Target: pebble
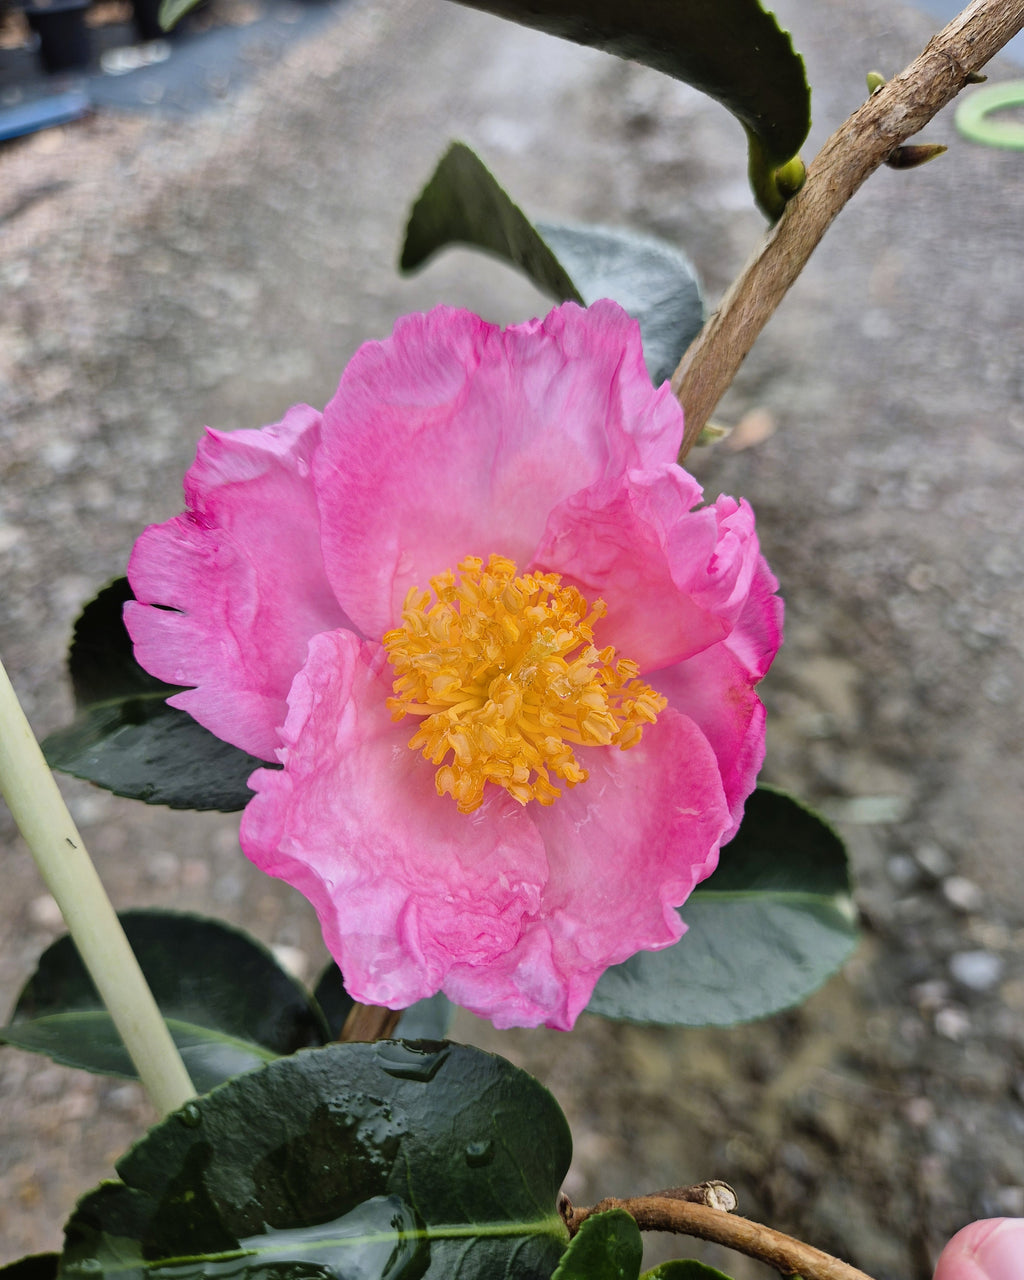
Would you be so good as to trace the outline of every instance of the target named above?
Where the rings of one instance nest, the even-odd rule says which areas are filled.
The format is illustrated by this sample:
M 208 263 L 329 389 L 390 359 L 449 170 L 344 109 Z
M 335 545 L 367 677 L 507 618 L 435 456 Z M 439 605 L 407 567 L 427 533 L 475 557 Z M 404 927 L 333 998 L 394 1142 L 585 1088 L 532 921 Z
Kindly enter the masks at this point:
M 953 867 L 950 857 L 939 845 L 932 843 L 924 843 L 914 851 L 914 857 L 920 867 L 931 875 L 940 880 L 950 875 L 953 871 Z
M 148 856 L 146 860 L 146 869 L 149 879 L 156 885 L 167 887 L 174 883 L 178 878 L 181 867 L 180 859 L 174 854 L 168 851 L 158 851 Z
M 952 875 L 942 881 L 942 893 L 947 902 L 956 909 L 965 913 L 972 913 L 981 910 L 984 903 L 984 896 L 980 888 L 972 881 L 963 876 Z
M 270 948 L 279 965 L 289 974 L 300 981 L 304 981 L 309 971 L 310 965 L 310 959 L 306 952 L 297 947 L 278 943 Z
M 38 927 L 50 930 L 55 930 L 63 928 L 64 924 L 62 913 L 54 898 L 48 894 L 43 894 L 33 899 L 29 904 L 28 913 L 30 921 Z
M 963 986 L 975 992 L 985 992 L 997 985 L 1004 973 L 1004 962 L 1001 957 L 991 952 L 982 950 L 957 952 L 950 958 L 949 965 L 950 971 L 955 980 Z
M 947 1039 L 957 1042 L 963 1041 L 971 1031 L 971 1022 L 966 1010 L 959 1006 L 949 1005 L 938 1010 L 935 1016 L 934 1025 L 937 1033 Z
M 948 1000 L 950 992 L 949 984 L 942 979 L 933 979 L 916 985 L 911 992 L 911 996 L 916 1006 L 923 1011 L 936 1010 Z
M 913 858 L 904 854 L 898 854 L 891 857 L 887 863 L 887 870 L 889 877 L 897 887 L 906 889 L 914 885 L 919 879 L 919 868 Z

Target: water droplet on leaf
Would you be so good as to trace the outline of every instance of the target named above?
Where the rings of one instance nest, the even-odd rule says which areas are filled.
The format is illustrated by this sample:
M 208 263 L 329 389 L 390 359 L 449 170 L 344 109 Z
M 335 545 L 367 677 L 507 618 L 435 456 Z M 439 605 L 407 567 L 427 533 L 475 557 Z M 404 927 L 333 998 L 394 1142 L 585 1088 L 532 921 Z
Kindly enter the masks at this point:
M 200 1125 L 202 1118 L 200 1109 L 194 1102 L 189 1102 L 182 1107 L 178 1113 L 178 1116 L 182 1123 L 189 1127 L 194 1128 Z
M 449 1047 L 442 1043 L 431 1041 L 381 1041 L 375 1047 L 375 1054 L 382 1069 L 388 1074 L 396 1078 L 427 1082 L 433 1078 L 449 1055 Z
M 465 1149 L 465 1161 L 471 1167 L 480 1167 L 491 1163 L 494 1157 L 494 1143 L 492 1139 L 469 1142 Z

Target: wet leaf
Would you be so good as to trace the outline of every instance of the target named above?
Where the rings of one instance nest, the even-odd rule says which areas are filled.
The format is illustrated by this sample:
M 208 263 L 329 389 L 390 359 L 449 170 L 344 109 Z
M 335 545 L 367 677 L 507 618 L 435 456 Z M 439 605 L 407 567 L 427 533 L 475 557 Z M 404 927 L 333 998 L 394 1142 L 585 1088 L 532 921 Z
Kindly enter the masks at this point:
M 818 816 L 781 791 L 761 787 L 748 800 L 742 826 L 733 841 L 722 850 L 718 870 L 695 891 L 680 910 L 690 929 L 677 944 L 660 952 L 642 952 L 603 974 L 588 1007 L 591 1012 L 631 1021 L 686 1025 L 729 1025 L 774 1013 L 806 998 L 840 967 L 854 949 L 857 938 L 845 848 L 837 834 Z
M 556 1103 L 537 1081 L 509 1063 L 475 1049 L 440 1043 L 335 1044 L 298 1054 L 234 1080 L 189 1104 L 150 1131 L 116 1166 L 123 1182 L 103 1184 L 80 1202 L 67 1226 L 61 1280 L 195 1280 L 198 1276 L 306 1280 L 332 1274 L 354 1280 L 491 1280 L 495 1276 L 548 1280 L 568 1240 L 555 1201 L 572 1153 L 566 1122 Z

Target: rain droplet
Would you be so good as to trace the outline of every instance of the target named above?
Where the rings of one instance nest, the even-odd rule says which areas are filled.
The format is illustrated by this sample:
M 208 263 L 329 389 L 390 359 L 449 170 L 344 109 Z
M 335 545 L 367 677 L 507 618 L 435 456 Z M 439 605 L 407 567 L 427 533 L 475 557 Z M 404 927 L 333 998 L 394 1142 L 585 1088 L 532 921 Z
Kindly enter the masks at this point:
M 471 1167 L 480 1167 L 491 1163 L 494 1157 L 494 1143 L 492 1139 L 469 1142 L 465 1149 L 465 1161 Z
M 383 1041 L 375 1045 L 375 1054 L 384 1072 L 396 1078 L 427 1082 L 434 1077 L 448 1056 L 449 1046 L 436 1042 L 426 1041 L 400 1042 L 396 1041 Z
M 194 1102 L 189 1102 L 184 1105 L 177 1114 L 182 1123 L 191 1128 L 199 1127 L 202 1117 L 200 1109 Z

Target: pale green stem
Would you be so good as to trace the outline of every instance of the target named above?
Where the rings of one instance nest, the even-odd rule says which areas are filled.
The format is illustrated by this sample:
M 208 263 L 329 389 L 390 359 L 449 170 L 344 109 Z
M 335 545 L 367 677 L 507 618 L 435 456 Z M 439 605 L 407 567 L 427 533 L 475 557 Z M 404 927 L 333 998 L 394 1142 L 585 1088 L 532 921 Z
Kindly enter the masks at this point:
M 3 667 L 0 662 L 0 789 L 51 893 L 60 908 L 76 946 L 120 1034 L 150 1099 L 161 1114 L 177 1109 L 196 1094 L 192 1082 L 46 762 Z

